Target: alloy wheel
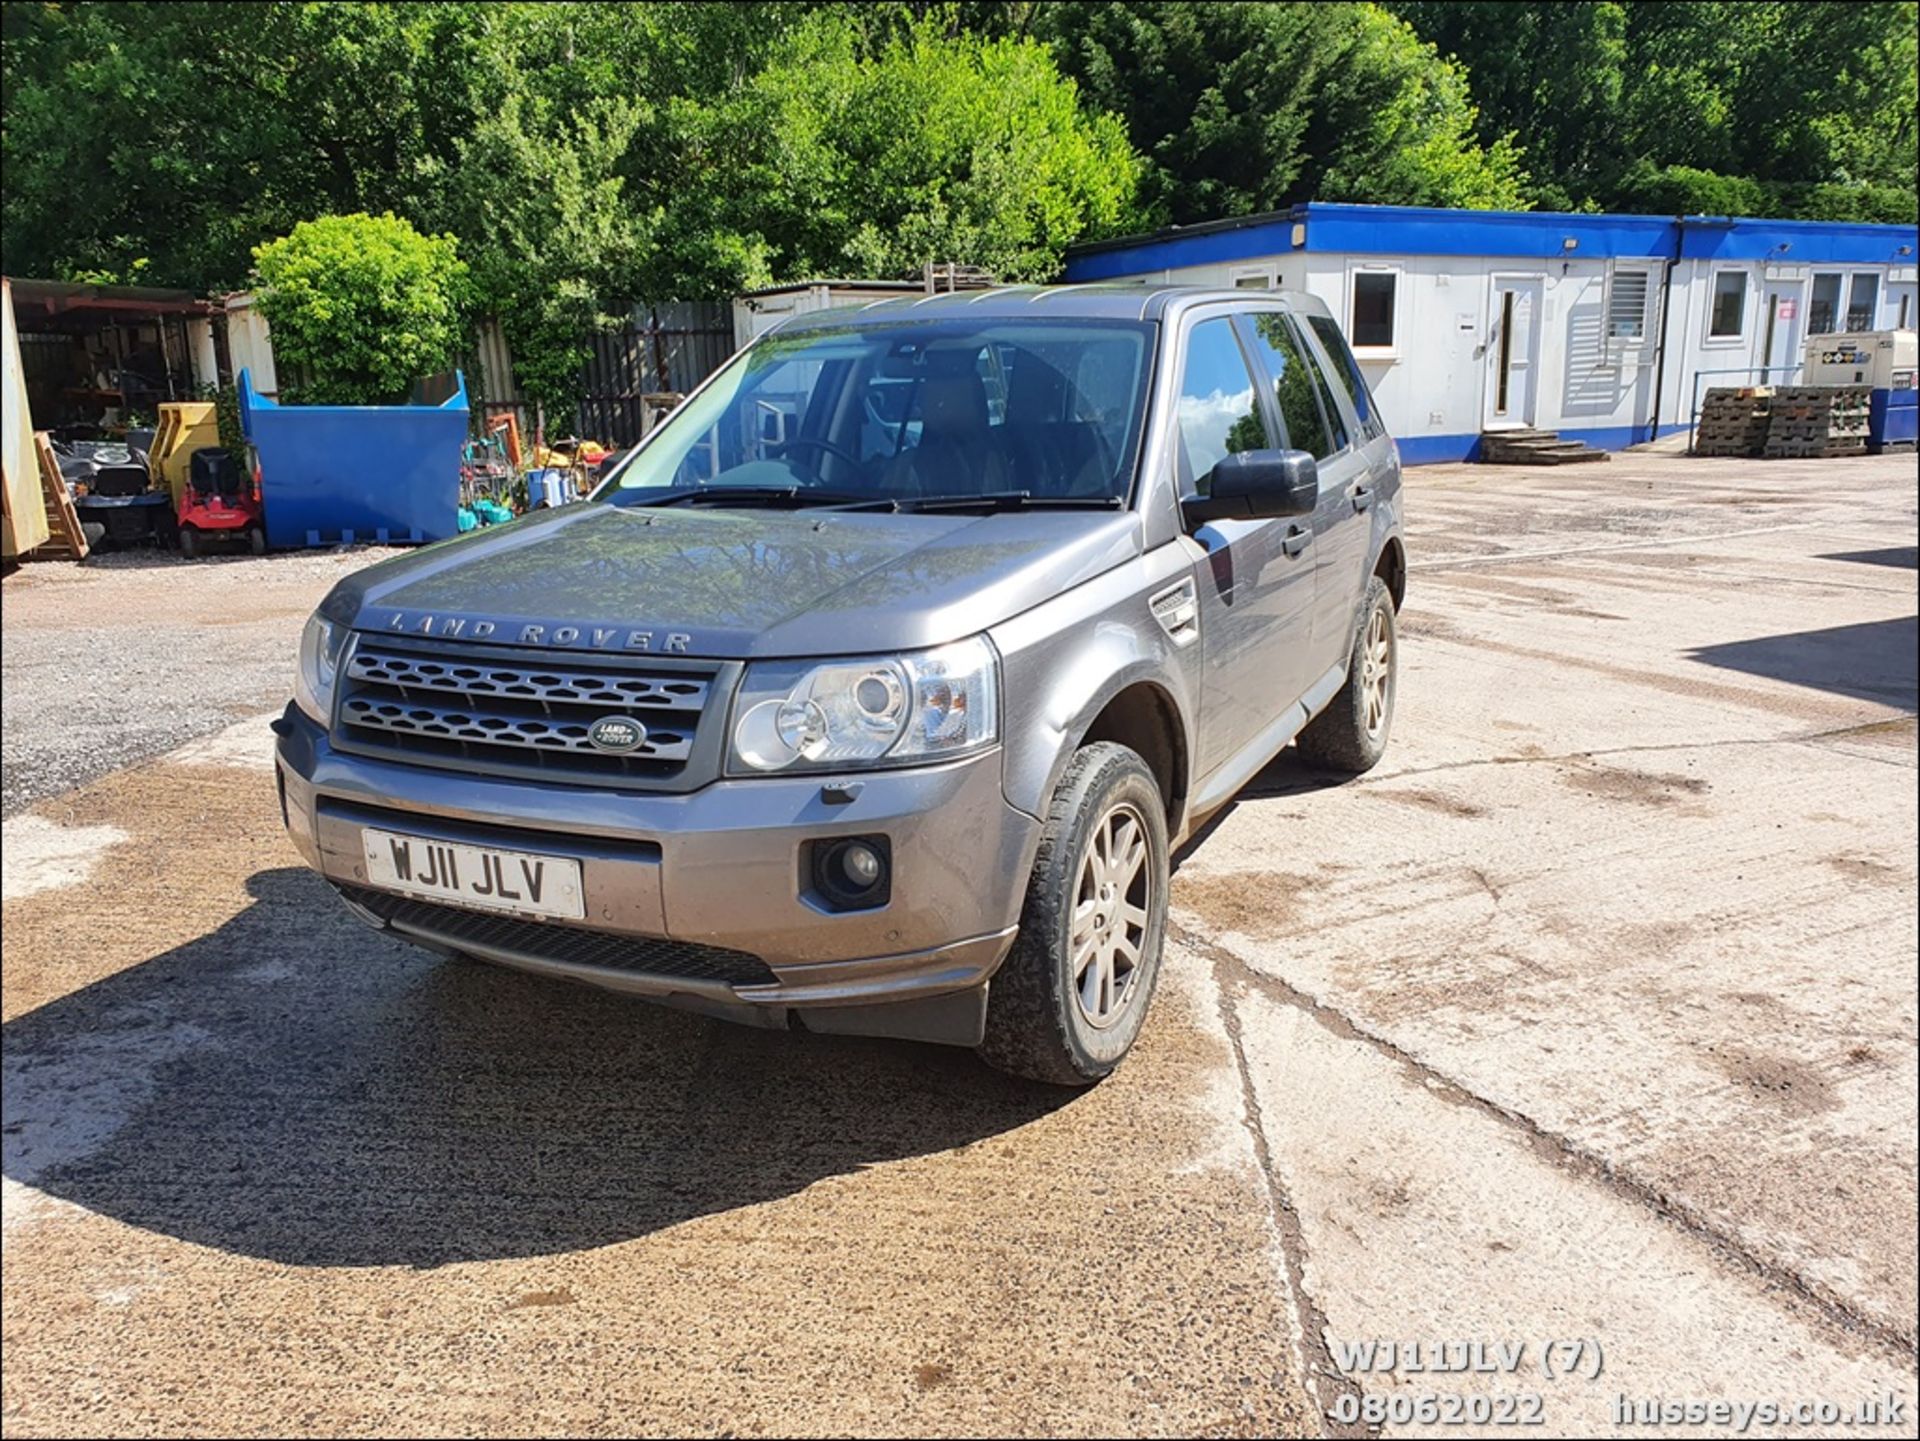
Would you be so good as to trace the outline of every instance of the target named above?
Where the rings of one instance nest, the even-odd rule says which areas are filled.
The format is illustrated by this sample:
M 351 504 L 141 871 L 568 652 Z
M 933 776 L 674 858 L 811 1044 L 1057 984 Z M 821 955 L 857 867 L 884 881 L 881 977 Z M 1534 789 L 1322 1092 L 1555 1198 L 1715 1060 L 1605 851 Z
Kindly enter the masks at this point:
M 1102 1030 L 1118 1021 L 1133 999 L 1142 970 L 1153 881 L 1148 835 L 1144 821 L 1132 804 L 1120 803 L 1108 810 L 1095 827 L 1081 865 L 1072 917 L 1071 962 L 1076 999 L 1084 1020 Z
M 1371 613 L 1362 650 L 1362 690 L 1365 729 L 1368 736 L 1377 739 L 1383 731 L 1390 711 L 1393 674 L 1392 637 L 1388 617 L 1383 607 L 1376 607 Z

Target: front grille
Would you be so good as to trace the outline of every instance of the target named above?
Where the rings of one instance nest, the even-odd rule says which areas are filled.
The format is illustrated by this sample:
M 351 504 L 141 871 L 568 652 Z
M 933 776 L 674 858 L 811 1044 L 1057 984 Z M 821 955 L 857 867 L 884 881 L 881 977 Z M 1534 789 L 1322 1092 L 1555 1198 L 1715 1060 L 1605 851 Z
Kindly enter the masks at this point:
M 455 948 L 497 949 L 562 963 L 605 967 L 638 974 L 748 986 L 777 983 L 777 976 L 761 959 L 746 952 L 660 938 L 613 935 L 556 922 L 535 921 L 424 902 L 365 887 L 340 886 L 342 894 L 380 918 Z
M 676 658 L 605 657 L 448 646 L 388 637 L 359 636 L 342 668 L 334 741 L 343 749 L 428 764 L 558 780 L 670 789 L 705 778 L 689 772 L 701 755 L 702 720 L 725 690 L 719 665 Z M 613 717 L 644 727 L 644 740 L 625 752 L 602 751 L 589 736 L 595 723 Z

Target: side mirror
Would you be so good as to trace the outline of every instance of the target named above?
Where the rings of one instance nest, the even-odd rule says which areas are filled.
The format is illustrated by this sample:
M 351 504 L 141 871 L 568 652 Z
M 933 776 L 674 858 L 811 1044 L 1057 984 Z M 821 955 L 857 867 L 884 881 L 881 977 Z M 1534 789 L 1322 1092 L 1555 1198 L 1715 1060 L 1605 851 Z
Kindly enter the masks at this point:
M 1314 511 L 1318 497 L 1317 461 L 1306 451 L 1267 449 L 1227 454 L 1210 472 L 1207 495 L 1183 498 L 1182 511 L 1189 524 L 1228 519 L 1260 519 L 1307 515 Z

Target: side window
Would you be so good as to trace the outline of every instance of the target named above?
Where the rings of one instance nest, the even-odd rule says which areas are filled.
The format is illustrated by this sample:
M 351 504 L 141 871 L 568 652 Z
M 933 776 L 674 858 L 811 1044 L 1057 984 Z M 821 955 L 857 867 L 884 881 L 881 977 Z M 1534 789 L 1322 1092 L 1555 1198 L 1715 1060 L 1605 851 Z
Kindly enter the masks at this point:
M 1871 272 L 1862 272 L 1853 274 L 1845 328 L 1851 333 L 1873 330 L 1877 311 L 1878 291 L 1878 274 Z
M 1335 321 L 1328 316 L 1305 316 L 1308 324 L 1333 362 L 1333 379 L 1341 384 L 1359 421 L 1362 434 L 1371 439 L 1385 434 L 1385 427 L 1377 412 L 1365 378 Z
M 1389 350 L 1395 345 L 1396 331 L 1397 272 L 1390 270 L 1364 270 L 1353 275 L 1350 329 L 1354 344 L 1362 348 Z
M 1816 273 L 1813 277 L 1811 301 L 1809 307 L 1808 334 L 1834 333 L 1841 329 L 1841 290 L 1843 275 L 1836 273 Z
M 1271 311 L 1251 314 L 1246 317 L 1273 381 L 1277 403 L 1287 434 L 1286 444 L 1322 459 L 1345 447 L 1344 429 L 1330 429 L 1322 410 L 1324 385 L 1283 313 Z M 1337 411 L 1331 414 L 1338 428 Z
M 1746 271 L 1729 269 L 1714 272 L 1707 339 L 1732 339 L 1744 335 L 1748 278 Z
M 1200 322 L 1189 334 L 1177 409 L 1183 485 L 1203 491 L 1210 471 L 1226 454 L 1269 448 L 1270 442 L 1257 398 L 1254 380 L 1229 319 L 1221 318 Z

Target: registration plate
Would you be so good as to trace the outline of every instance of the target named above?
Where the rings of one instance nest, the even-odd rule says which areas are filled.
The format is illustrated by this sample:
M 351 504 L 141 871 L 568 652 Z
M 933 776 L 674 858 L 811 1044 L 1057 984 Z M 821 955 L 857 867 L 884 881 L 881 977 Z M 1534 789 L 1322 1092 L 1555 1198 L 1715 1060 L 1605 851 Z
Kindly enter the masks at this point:
M 373 829 L 361 831 L 367 874 L 372 885 L 425 899 L 469 907 L 564 919 L 585 918 L 580 862 L 574 859 L 422 838 Z

